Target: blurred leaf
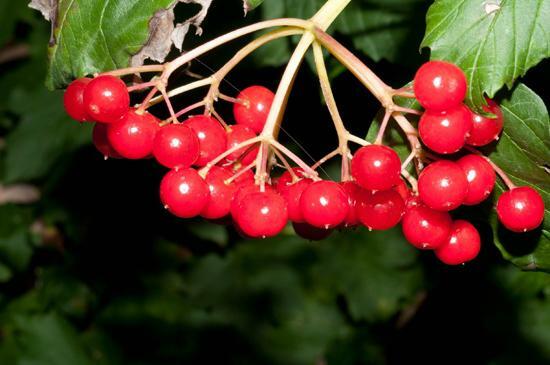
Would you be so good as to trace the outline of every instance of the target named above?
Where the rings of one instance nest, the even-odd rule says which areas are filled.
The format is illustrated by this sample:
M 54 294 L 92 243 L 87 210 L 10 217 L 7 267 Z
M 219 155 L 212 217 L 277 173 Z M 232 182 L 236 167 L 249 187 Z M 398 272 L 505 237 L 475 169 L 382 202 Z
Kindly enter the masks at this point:
M 31 180 L 40 178 L 51 172 L 52 167 L 58 162 L 60 157 L 70 154 L 78 147 L 90 142 L 91 124 L 80 124 L 71 120 L 65 113 L 62 106 L 62 92 L 49 92 L 41 87 L 31 92 L 19 90 L 13 93 L 11 103 L 11 111 L 21 116 L 21 121 L 15 129 L 6 137 L 6 164 L 5 181 L 8 183 Z
M 0 261 L 0 283 L 2 283 L 6 282 L 10 280 L 13 274 L 10 268 L 2 263 Z M 1 356 L 0 354 L 0 358 L 1 360 Z
M 253 10 L 260 5 L 265 0 L 243 0 L 243 6 L 245 13 L 245 14 L 249 11 Z
M 21 350 L 19 361 L 20 364 L 31 365 L 83 365 L 92 364 L 79 340 L 77 333 L 74 328 L 59 315 L 53 313 L 21 316 L 14 318 L 15 326 L 15 335 Z
M 423 278 L 422 268 L 418 265 L 418 252 L 404 240 L 399 228 L 384 232 L 368 232 L 363 229 L 358 231 L 333 236 L 322 244 L 320 258 L 316 267 L 316 277 L 325 285 L 330 286 L 337 293 L 345 296 L 351 316 L 356 320 L 379 321 L 385 321 L 401 310 L 406 303 L 411 301 L 422 288 Z
M 195 222 L 194 224 L 188 225 L 188 229 L 198 238 L 202 240 L 214 242 L 220 246 L 226 246 L 228 242 L 229 237 L 228 236 L 227 228 L 223 225 L 219 225 L 208 222 Z
M 147 1 L 133 0 L 110 0 L 94 1 L 72 0 L 61 0 L 58 5 L 54 44 L 49 47 L 50 60 L 47 84 L 50 88 L 61 88 L 68 84 L 72 79 L 86 75 L 129 66 L 131 56 L 137 53 L 147 41 L 149 36 L 149 22 L 157 10 L 168 8 L 175 0 L 151 0 Z
M 25 1 L 4 1 L 0 3 L 0 24 L 2 24 L 2 30 L 0 33 L 0 47 L 2 47 L 12 39 L 13 35 L 13 30 L 22 13 L 26 10 L 26 5 Z
M 25 270 L 30 262 L 33 252 L 29 242 L 29 238 L 26 230 L 21 230 L 8 237 L 0 237 L 0 257 L 13 268 L 17 271 Z
M 465 71 L 469 83 L 468 104 L 478 107 L 485 104 L 484 93 L 491 97 L 506 84 L 511 89 L 515 80 L 524 74 L 543 59 L 550 56 L 550 2 L 543 0 L 474 1 L 438 0 L 431 6 L 427 15 L 427 31 L 421 46 L 431 48 L 431 59 L 442 59 L 455 63 Z

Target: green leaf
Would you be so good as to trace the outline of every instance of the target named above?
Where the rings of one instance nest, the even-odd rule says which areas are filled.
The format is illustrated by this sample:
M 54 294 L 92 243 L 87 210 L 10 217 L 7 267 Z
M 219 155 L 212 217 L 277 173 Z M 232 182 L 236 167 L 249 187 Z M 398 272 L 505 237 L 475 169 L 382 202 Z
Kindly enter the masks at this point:
M 31 92 L 19 90 L 13 93 L 11 103 L 11 111 L 21 116 L 21 120 L 17 127 L 6 138 L 6 152 L 5 181 L 9 183 L 40 178 L 51 172 L 52 167 L 64 154 L 69 154 L 82 145 L 89 143 L 92 124 L 80 124 L 73 121 L 67 116 L 62 107 L 62 92 L 50 92 L 41 87 Z
M 157 10 L 168 8 L 175 0 L 100 0 L 96 1 L 78 0 L 60 0 L 58 6 L 57 19 L 55 31 L 55 43 L 49 47 L 50 58 L 47 85 L 51 88 L 60 88 L 66 85 L 74 78 L 107 70 L 129 66 L 131 56 L 137 53 L 147 41 L 149 36 L 149 21 Z
M 259 6 L 265 0 L 243 0 L 243 6 L 245 13 L 245 14 L 249 11 L 253 10 Z
M 0 283 L 2 283 L 6 282 L 10 280 L 13 274 L 13 273 L 9 267 L 0 262 Z
M 505 85 L 511 88 L 515 80 L 524 74 L 543 59 L 550 56 L 550 3 L 546 0 L 514 0 L 492 1 L 470 0 L 438 0 L 431 6 L 427 15 L 427 30 L 421 46 L 431 48 L 431 59 L 442 59 L 455 63 L 463 69 L 468 79 L 469 89 L 467 100 L 469 105 L 478 107 L 484 104 L 484 92 L 491 98 Z
M 29 242 L 27 231 L 21 230 L 8 237 L 0 237 L 0 257 L 14 269 L 17 271 L 23 271 L 29 264 L 33 252 Z
M 427 7 L 425 0 L 353 0 L 340 15 L 330 28 L 329 31 L 349 38 L 357 49 L 363 52 L 375 61 L 386 59 L 395 62 L 406 60 L 410 61 L 417 57 L 415 51 L 412 46 L 417 44 L 420 40 L 417 35 L 416 29 L 423 27 L 422 17 Z M 263 19 L 268 19 L 284 17 L 294 17 L 307 19 L 314 15 L 324 4 L 325 0 L 268 0 L 263 3 L 261 10 Z M 293 48 L 289 42 L 280 42 L 275 46 L 259 50 L 256 59 L 261 65 L 268 66 L 280 65 L 286 63 Z
M 17 341 L 21 349 L 20 358 L 20 364 L 31 365 L 87 365 L 92 364 L 78 338 L 77 333 L 73 327 L 61 317 L 53 313 L 48 314 L 32 315 L 19 315 L 14 319 L 16 330 Z
M 514 234 L 505 230 L 497 224 L 494 214 L 492 220 L 496 243 L 505 258 L 524 269 L 550 271 L 550 174 L 547 169 L 547 165 L 550 160 L 550 122 L 547 110 L 543 101 L 525 85 L 521 84 L 516 87 L 508 98 L 502 100 L 501 105 L 505 120 L 504 131 L 494 150 L 489 157 L 505 171 L 517 185 L 526 185 L 537 189 L 542 196 L 546 206 L 544 222 L 541 229 L 531 233 L 521 234 Z M 505 188 L 499 183 L 495 200 Z

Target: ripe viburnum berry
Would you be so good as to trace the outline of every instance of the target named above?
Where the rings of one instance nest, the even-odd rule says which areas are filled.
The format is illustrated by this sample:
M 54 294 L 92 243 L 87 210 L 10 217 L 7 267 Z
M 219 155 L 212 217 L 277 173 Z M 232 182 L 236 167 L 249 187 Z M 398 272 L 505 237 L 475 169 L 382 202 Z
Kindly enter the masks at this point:
M 254 181 L 251 182 L 247 180 L 237 185 L 238 187 L 232 199 L 231 204 L 231 214 L 234 220 L 237 221 L 238 215 L 240 211 L 240 206 L 244 201 L 247 196 L 254 192 L 260 192 L 260 186 L 256 185 Z M 265 187 L 265 191 L 273 191 L 272 187 L 266 184 Z
M 210 192 L 207 184 L 194 169 L 186 169 L 172 170 L 165 175 L 161 182 L 160 189 L 160 195 L 161 201 L 165 208 L 178 217 L 183 218 L 189 218 L 197 216 L 201 213 L 207 204 L 210 198 Z
M 458 265 L 472 260 L 477 257 L 480 250 L 480 236 L 476 228 L 470 223 L 464 220 L 457 220 L 453 222 L 450 235 L 445 243 L 436 249 L 435 252 L 436 256 L 444 263 L 448 265 Z
M 266 122 L 266 120 L 274 98 L 274 93 L 265 87 L 259 86 L 250 86 L 240 92 L 237 98 L 242 101 L 234 104 L 233 111 L 236 123 L 242 125 L 246 126 L 256 133 L 261 133 Z
M 108 126 L 105 124 L 100 123 L 96 123 L 93 128 L 92 139 L 94 145 L 98 151 L 102 153 L 105 159 L 110 158 L 123 158 L 111 145 L 109 141 L 107 136 L 107 132 Z
M 227 182 L 233 175 L 230 171 L 222 167 L 217 166 L 213 166 L 206 176 L 205 180 L 208 185 L 210 196 L 209 201 L 201 212 L 201 216 L 208 219 L 218 219 L 228 215 L 230 213 L 231 203 L 232 199 L 238 188 L 238 187 L 234 182 L 228 183 Z
M 333 231 L 332 229 L 327 229 L 315 227 L 307 223 L 303 223 L 293 222 L 292 225 L 294 230 L 297 235 L 301 237 L 310 241 L 319 241 L 324 239 L 331 235 Z
M 488 105 L 483 107 L 484 111 L 495 115 L 495 117 L 491 118 L 480 115 L 470 111 L 470 117 L 472 120 L 472 128 L 466 140 L 467 144 L 475 146 L 484 146 L 498 139 L 499 136 L 503 128 L 503 115 L 499 106 L 493 101 L 486 98 Z
M 393 227 L 399 223 L 403 214 L 405 207 L 405 203 L 399 194 L 394 189 L 389 190 L 373 192 L 366 190 L 362 191 L 358 198 L 356 207 L 357 215 L 361 223 L 367 228 L 377 230 L 385 230 Z
M 496 209 L 498 217 L 501 223 L 508 229 L 515 232 L 524 232 L 532 230 L 538 227 L 542 222 L 544 218 L 544 203 L 540 194 L 534 189 L 530 187 L 524 186 L 522 187 L 517 187 L 503 193 L 499 198 L 496 205 Z
M 391 188 L 400 182 L 401 162 L 396 152 L 392 149 L 386 146 L 378 145 L 369 145 L 360 148 L 354 155 L 351 164 L 351 169 L 352 175 L 359 186 L 368 190 L 386 190 Z
M 200 148 L 200 153 L 199 158 L 195 161 L 195 165 L 202 167 L 222 153 L 226 150 L 227 141 L 226 133 L 224 129 L 217 120 L 209 116 L 203 115 L 197 115 L 189 118 L 184 124 L 193 130 L 196 134 L 199 140 Z
M 495 171 L 486 159 L 478 155 L 471 154 L 463 157 L 455 162 L 464 170 L 468 183 L 468 192 L 464 201 L 463 204 L 468 205 L 476 205 L 480 203 L 484 200 L 489 197 L 494 187 L 496 179 Z
M 278 234 L 286 225 L 288 218 L 286 203 L 283 197 L 272 190 L 267 190 L 263 192 L 252 192 L 246 195 L 238 206 L 236 214 L 234 216 L 236 223 L 243 233 L 250 237 L 261 238 L 272 237 Z
M 350 209 L 346 218 L 344 222 L 344 227 L 352 227 L 357 226 L 360 222 L 357 214 L 357 210 L 358 200 L 363 190 L 362 188 L 358 186 L 355 182 L 351 181 L 346 181 L 340 183 L 342 187 L 348 195 L 348 200 Z
M 427 147 L 436 152 L 442 154 L 454 153 L 460 150 L 465 144 L 466 138 L 472 127 L 472 122 L 470 117 L 471 113 L 465 106 L 461 105 L 452 109 L 441 112 L 426 110 L 420 119 L 418 130 L 421 140 Z
M 70 83 L 65 91 L 64 96 L 64 106 L 67 113 L 71 118 L 81 122 L 87 121 L 91 118 L 88 115 L 83 96 L 85 88 L 92 79 L 88 78 L 79 78 Z
M 232 125 L 227 132 L 227 143 L 226 150 L 233 148 L 249 139 L 256 137 L 256 134 L 249 128 L 243 125 Z M 250 145 L 242 148 L 232 153 L 226 157 L 226 161 L 233 162 L 241 158 L 241 164 L 246 166 L 253 162 L 257 155 L 258 151 L 258 147 Z
M 281 184 L 277 185 L 277 190 L 280 194 L 285 200 L 287 204 L 288 214 L 288 219 L 293 222 L 303 222 L 304 220 L 301 208 L 300 201 L 301 196 L 303 192 L 313 181 L 310 179 L 305 179 L 305 178 L 293 183 L 287 185 Z
M 188 127 L 182 124 L 170 124 L 164 126 L 157 132 L 153 142 L 153 147 L 152 151 L 153 155 L 160 164 L 169 168 L 187 168 L 194 164 L 199 156 L 200 148 L 199 141 L 194 131 Z
M 460 166 L 454 162 L 446 160 L 439 160 L 428 165 L 420 174 L 418 181 L 419 198 L 429 207 L 436 210 L 449 211 L 458 207 L 464 202 L 468 192 L 468 181 L 464 172 Z
M 83 100 L 86 107 L 87 114 L 94 120 L 98 122 L 109 123 L 116 122 L 128 112 L 130 100 L 127 88 L 123 81 L 116 77 L 108 75 L 103 75 L 95 78 L 89 82 L 84 91 L 83 96 Z
M 450 233 L 452 224 L 451 216 L 447 212 L 437 211 L 427 207 L 422 204 L 414 204 L 407 207 L 402 218 L 402 229 L 406 240 L 414 246 L 420 249 L 436 249 L 445 243 Z
M 118 121 L 109 125 L 107 131 L 107 135 L 110 143 L 115 150 L 123 157 L 129 159 L 139 159 L 147 157 L 152 153 L 154 141 L 156 135 L 160 128 L 158 119 L 148 112 L 141 112 L 136 109 L 132 109 L 127 113 Z
M 308 186 L 303 192 L 300 199 L 300 204 L 304 220 L 315 227 L 328 229 L 336 227 L 345 221 L 349 211 L 349 200 L 346 192 L 338 183 L 331 181 L 316 181 Z
M 460 105 L 466 96 L 467 84 L 465 75 L 461 69 L 454 64 L 442 61 L 429 61 L 422 65 L 418 70 L 414 79 L 414 92 L 417 99 L 422 106 L 426 109 L 437 111 L 449 110 Z

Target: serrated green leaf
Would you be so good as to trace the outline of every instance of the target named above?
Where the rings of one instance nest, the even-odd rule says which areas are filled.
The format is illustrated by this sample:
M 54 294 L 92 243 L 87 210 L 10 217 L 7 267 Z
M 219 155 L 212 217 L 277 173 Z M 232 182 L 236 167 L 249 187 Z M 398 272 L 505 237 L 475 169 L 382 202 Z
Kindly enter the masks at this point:
M 550 271 L 550 174 L 546 168 L 550 158 L 550 122 L 547 110 L 543 101 L 525 85 L 521 84 L 516 87 L 508 98 L 502 100 L 501 105 L 505 121 L 503 133 L 493 152 L 488 156 L 505 171 L 517 185 L 525 185 L 530 186 L 538 190 L 542 196 L 545 203 L 545 219 L 541 229 L 531 233 L 523 234 L 514 234 L 505 230 L 497 224 L 494 215 L 492 220 L 495 233 L 495 240 L 504 257 L 524 269 Z M 500 182 L 496 189 L 495 199 L 503 192 L 504 186 Z
M 47 84 L 50 88 L 60 88 L 65 86 L 74 78 L 107 70 L 129 66 L 131 56 L 137 53 L 148 40 L 149 32 L 149 21 L 157 10 L 168 8 L 175 0 L 151 0 L 147 1 L 133 0 L 101 0 L 97 1 L 77 0 L 59 0 L 55 35 L 55 43 L 49 49 L 49 69 Z
M 442 59 L 455 63 L 463 69 L 468 79 L 469 89 L 467 100 L 470 105 L 478 107 L 484 104 L 484 92 L 491 98 L 505 85 L 511 88 L 515 80 L 524 74 L 543 59 L 550 56 L 550 2 L 546 0 L 514 0 L 492 1 L 470 0 L 438 0 L 430 8 L 427 15 L 427 31 L 421 46 L 431 48 L 431 59 Z
M 68 117 L 63 109 L 61 92 L 50 92 L 41 87 L 31 92 L 19 90 L 13 93 L 9 109 L 16 114 L 21 116 L 21 120 L 17 127 L 6 138 L 6 152 L 5 181 L 9 183 L 40 178 L 50 172 L 53 165 L 65 154 L 72 152 L 78 147 L 90 142 L 91 129 L 92 125 L 88 123 L 79 124 Z

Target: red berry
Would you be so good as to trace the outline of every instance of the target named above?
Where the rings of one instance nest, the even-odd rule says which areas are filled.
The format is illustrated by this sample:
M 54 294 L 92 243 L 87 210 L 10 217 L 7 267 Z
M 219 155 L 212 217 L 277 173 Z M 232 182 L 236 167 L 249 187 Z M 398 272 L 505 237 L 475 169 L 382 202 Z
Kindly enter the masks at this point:
M 93 120 L 105 123 L 112 123 L 118 120 L 128 112 L 130 100 L 127 88 L 123 81 L 116 77 L 108 75 L 103 75 L 95 78 L 89 82 L 84 91 L 83 98 L 87 113 Z
M 467 143 L 474 146 L 484 146 L 498 139 L 503 127 L 503 115 L 499 106 L 491 100 L 487 99 L 488 105 L 483 107 L 483 110 L 487 112 L 495 115 L 495 118 L 490 118 L 476 114 L 470 111 L 470 117 L 472 120 L 472 128 L 469 135 L 466 140 Z
M 331 229 L 317 228 L 307 223 L 303 223 L 293 222 L 292 225 L 294 230 L 297 235 L 305 239 L 312 241 L 319 241 L 324 239 L 328 237 L 334 231 Z
M 278 190 L 287 186 L 293 183 L 293 179 L 292 176 L 288 170 L 286 170 L 277 178 L 275 186 L 277 190 Z M 295 167 L 291 169 L 298 179 L 304 178 L 305 177 L 304 172 L 301 168 L 297 167 Z
M 287 209 L 285 200 L 278 194 L 271 190 L 267 190 L 264 192 L 252 192 L 246 195 L 238 207 L 234 218 L 239 228 L 248 236 L 258 238 L 272 237 L 276 235 L 285 227 L 288 217 Z
M 90 119 L 87 112 L 83 97 L 84 91 L 86 87 L 91 80 L 90 78 L 81 78 L 73 81 L 69 85 L 65 91 L 64 96 L 64 106 L 67 113 L 71 118 L 81 122 L 86 121 Z
M 294 183 L 285 186 L 279 185 L 277 190 L 285 200 L 287 204 L 288 214 L 288 219 L 293 222 L 303 222 L 304 218 L 301 210 L 300 199 L 303 192 L 313 181 L 310 179 L 302 179 Z
M 253 184 L 255 183 L 255 179 L 254 174 L 252 170 L 248 170 L 246 171 L 235 178 L 233 180 L 237 186 L 243 186 L 249 184 Z M 238 169 L 235 165 L 231 166 L 222 166 L 222 167 L 230 172 L 232 176 L 240 172 L 240 170 L 244 167 L 240 165 Z
M 407 206 L 404 214 L 402 218 L 402 229 L 406 240 L 414 246 L 420 249 L 436 249 L 446 242 L 451 230 L 452 222 L 451 216 L 447 212 L 437 211 L 429 208 L 421 204 Z
M 464 172 L 460 166 L 454 162 L 446 160 L 440 160 L 432 163 L 421 172 L 418 181 L 418 188 L 420 199 L 429 207 L 436 210 L 447 211 L 452 210 L 460 206 L 464 201 L 468 192 L 468 181 Z
M 254 181 L 250 182 L 246 181 L 237 185 L 237 189 L 232 199 L 231 204 L 231 214 L 234 220 L 237 220 L 237 216 L 240 210 L 240 206 L 248 195 L 254 192 L 260 192 L 260 186 L 256 185 Z M 265 191 L 274 191 L 270 186 L 266 184 L 265 187 Z
M 369 145 L 360 148 L 353 157 L 351 164 L 351 168 L 352 174 L 358 185 L 368 190 L 387 190 L 400 182 L 401 162 L 396 152 L 392 149 L 388 147 L 380 145 Z
M 243 125 L 232 125 L 227 132 L 227 142 L 226 151 L 252 138 L 256 137 L 256 134 L 249 128 Z M 251 145 L 242 148 L 234 152 L 227 156 L 226 161 L 234 162 L 241 158 L 240 163 L 246 166 L 253 162 L 257 155 L 258 151 L 258 148 Z
M 251 86 L 241 91 L 237 98 L 243 101 L 243 103 L 235 103 L 233 110 L 234 116 L 237 124 L 246 126 L 256 133 L 261 133 L 266 122 L 266 120 L 274 98 L 274 94 L 267 88 L 260 86 Z
M 405 203 L 399 194 L 393 190 L 378 191 L 374 192 L 363 190 L 358 198 L 356 209 L 358 218 L 365 227 L 376 230 L 385 230 L 393 227 L 399 223 L 403 214 L 405 207 Z
M 496 208 L 500 222 L 508 229 L 515 232 L 524 232 L 532 230 L 538 227 L 542 222 L 544 218 L 544 203 L 540 194 L 534 189 L 530 187 L 525 186 L 514 188 L 502 194 L 497 201 Z
M 349 210 L 348 214 L 344 222 L 344 227 L 353 227 L 359 225 L 359 219 L 357 215 L 357 211 L 356 209 L 359 197 L 364 190 L 360 187 L 354 182 L 350 181 L 346 181 L 341 183 L 342 188 L 345 190 L 348 196 Z
M 478 232 L 472 224 L 463 220 L 457 220 L 452 224 L 451 233 L 446 242 L 435 250 L 436 256 L 444 263 L 450 265 L 458 265 L 473 260 L 479 254 L 481 240 Z
M 200 146 L 200 153 L 199 157 L 195 163 L 196 166 L 204 166 L 209 162 L 224 152 L 227 144 L 226 133 L 224 129 L 217 120 L 211 117 L 203 115 L 190 117 L 184 124 L 194 130 L 199 140 Z
M 232 173 L 228 170 L 214 165 L 209 171 L 205 179 L 209 189 L 210 195 L 210 199 L 201 213 L 201 216 L 208 219 L 218 219 L 228 215 L 230 213 L 231 203 L 232 199 L 238 188 L 234 182 L 226 183 L 226 181 L 232 177 Z
M 139 159 L 147 157 L 152 153 L 154 141 L 156 135 L 160 128 L 158 119 L 148 112 L 139 113 L 136 109 L 132 109 L 118 121 L 109 125 L 107 130 L 107 134 L 109 141 L 114 149 L 122 156 L 129 159 Z
M 450 110 L 442 112 L 433 111 L 429 110 L 425 111 L 420 120 L 418 130 L 423 143 L 429 148 L 437 153 L 444 154 L 454 153 L 460 150 L 465 144 L 466 138 L 472 126 L 469 110 L 464 106 L 460 106 Z
M 178 170 L 172 170 L 165 175 L 161 182 L 160 189 L 160 196 L 162 204 L 173 214 L 181 218 L 189 218 L 194 217 L 200 214 L 208 203 L 210 196 L 208 185 L 194 169 L 180 169 Z
M 477 205 L 487 198 L 491 193 L 494 187 L 496 179 L 495 171 L 485 158 L 478 155 L 469 154 L 463 157 L 458 160 L 457 163 L 463 170 L 466 176 L 468 183 L 468 192 L 464 201 L 463 204 L 468 205 Z
M 417 99 L 424 108 L 436 111 L 448 110 L 458 106 L 465 99 L 467 88 L 467 83 L 465 75 L 461 69 L 454 64 L 442 61 L 429 61 L 422 65 L 418 70 L 414 79 L 414 92 Z
M 194 131 L 188 127 L 182 124 L 170 124 L 164 126 L 157 132 L 153 142 L 153 147 L 152 152 L 157 161 L 162 165 L 169 168 L 188 168 L 198 159 L 200 148 L 198 139 Z
M 300 199 L 300 204 L 304 220 L 315 227 L 328 229 L 336 227 L 345 221 L 349 211 L 349 199 L 346 192 L 338 183 L 331 181 L 318 181 L 309 185 L 303 192 Z
M 105 158 L 105 159 L 110 158 L 122 158 L 118 152 L 113 148 L 108 140 L 107 133 L 108 126 L 104 124 L 100 123 L 96 123 L 94 126 L 92 136 L 93 143 L 97 150 L 101 152 Z

